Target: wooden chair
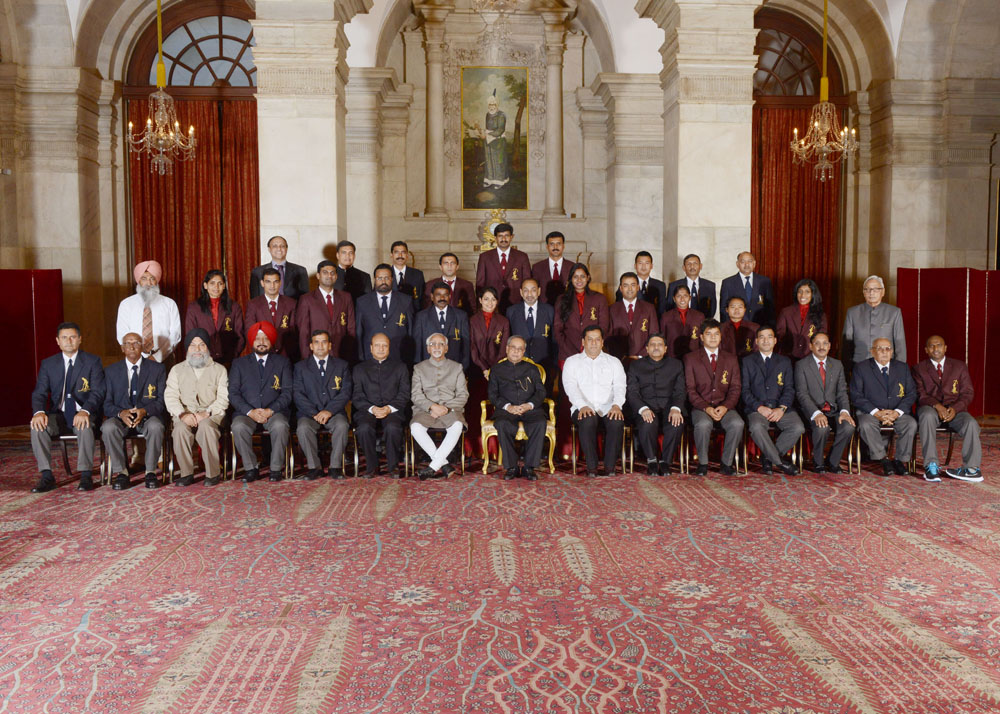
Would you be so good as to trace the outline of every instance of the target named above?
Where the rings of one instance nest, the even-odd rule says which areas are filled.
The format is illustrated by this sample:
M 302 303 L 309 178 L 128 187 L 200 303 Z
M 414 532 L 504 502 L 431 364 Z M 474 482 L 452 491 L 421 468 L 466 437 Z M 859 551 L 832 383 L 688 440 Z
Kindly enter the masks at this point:
M 69 443 L 78 441 L 75 433 L 62 434 L 58 437 L 61 449 L 64 468 L 68 476 L 73 477 L 73 471 L 70 466 L 68 447 Z M 99 483 L 103 484 L 105 476 L 105 462 L 108 458 L 105 454 L 103 444 L 99 430 L 95 430 L 95 447 L 99 454 Z
M 496 437 L 498 433 L 493 420 L 490 416 L 492 406 L 488 400 L 481 400 L 481 445 L 483 460 L 483 475 L 489 472 L 489 463 L 488 442 L 491 437 Z M 548 458 L 550 474 L 554 473 L 554 453 L 556 445 L 556 427 L 555 404 L 554 399 L 546 398 L 545 403 L 548 407 L 549 415 L 546 421 L 545 436 L 549 443 Z M 538 369 L 543 383 L 546 378 L 545 368 L 528 358 L 524 358 L 523 361 L 533 365 Z M 524 441 L 528 438 L 523 426 L 523 423 L 519 421 L 515 439 Z M 502 469 L 503 461 L 503 454 L 498 450 L 498 466 Z M 500 362 L 506 361 L 504 357 Z M 487 380 L 489 375 L 487 370 Z
M 170 449 L 171 443 L 169 427 L 165 427 L 164 432 L 164 438 L 159 460 L 159 465 L 162 477 L 166 478 L 168 465 L 170 461 Z M 100 476 L 100 485 L 111 484 L 115 475 L 111 473 L 111 459 L 110 454 L 105 453 L 102 458 Z M 128 439 L 136 439 L 145 441 L 146 436 L 136 433 L 127 433 L 124 439 L 127 453 Z

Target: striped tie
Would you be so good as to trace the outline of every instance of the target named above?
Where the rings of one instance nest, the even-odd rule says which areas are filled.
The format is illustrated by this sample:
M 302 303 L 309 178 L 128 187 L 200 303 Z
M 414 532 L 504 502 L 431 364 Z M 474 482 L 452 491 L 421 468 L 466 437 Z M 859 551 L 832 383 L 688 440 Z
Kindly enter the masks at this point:
M 154 345 L 152 327 L 152 318 L 151 309 L 148 305 L 144 307 L 142 322 L 142 353 L 149 354 L 153 353 Z

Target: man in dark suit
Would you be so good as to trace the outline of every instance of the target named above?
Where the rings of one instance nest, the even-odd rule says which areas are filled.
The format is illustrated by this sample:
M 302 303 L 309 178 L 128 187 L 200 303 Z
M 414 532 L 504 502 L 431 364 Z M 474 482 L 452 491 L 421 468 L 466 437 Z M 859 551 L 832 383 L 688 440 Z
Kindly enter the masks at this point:
M 333 288 L 338 275 L 338 269 L 332 261 L 324 260 L 317 265 L 318 289 L 299 298 L 295 319 L 299 337 L 300 355 L 309 354 L 309 346 L 312 333 L 317 330 L 325 330 L 330 336 L 333 354 L 349 361 L 353 359 L 357 350 L 355 342 L 356 326 L 354 303 L 349 293 L 337 290 Z
M 261 286 L 264 293 L 252 299 L 248 305 L 244 320 L 246 325 L 264 321 L 270 322 L 276 331 L 277 338 L 272 346 L 272 351 L 282 354 L 293 362 L 299 353 L 298 337 L 296 332 L 295 315 L 297 304 L 295 300 L 287 296 L 279 294 L 280 274 L 275 268 L 267 267 L 262 271 Z
M 423 272 L 416 268 L 408 267 L 409 254 L 407 243 L 398 240 L 393 242 L 391 246 L 393 285 L 394 289 L 412 298 L 415 312 L 421 310 L 425 286 L 425 280 Z
M 520 302 L 520 292 L 521 282 L 531 275 L 532 268 L 528 254 L 511 247 L 514 234 L 512 226 L 506 222 L 495 226 L 494 233 L 496 241 L 496 249 L 481 253 L 477 267 L 476 286 L 477 292 L 481 287 L 490 286 L 497 290 L 500 303 L 498 308 L 502 315 L 510 305 Z
M 352 241 L 344 240 L 338 243 L 337 248 L 338 276 L 334 285 L 335 289 L 348 292 L 356 303 L 361 296 L 372 291 L 372 283 L 371 278 L 366 272 L 354 267 L 356 248 Z
M 434 284 L 441 281 L 451 288 L 451 298 L 450 305 L 463 311 L 470 316 L 478 309 L 475 288 L 471 281 L 458 277 L 459 259 L 455 254 L 448 252 L 440 257 L 439 262 L 442 272 L 440 279 L 428 282 L 425 288 L 423 298 L 423 304 L 430 305 L 432 301 L 431 291 Z
M 128 333 L 123 338 L 121 348 L 125 358 L 109 366 L 105 371 L 106 394 L 103 409 L 105 418 L 101 425 L 102 438 L 111 463 L 111 473 L 116 474 L 113 485 L 114 490 L 128 489 L 130 482 L 124 444 L 126 436 L 142 435 L 145 439 L 145 488 L 156 488 L 159 484 L 156 473 L 165 434 L 164 416 L 166 412 L 164 401 L 166 370 L 163 365 L 153 360 L 142 357 L 142 337 L 136 333 Z
M 699 460 L 697 475 L 703 476 L 708 474 L 709 446 L 711 432 L 717 423 L 726 431 L 719 471 L 724 475 L 731 475 L 735 473 L 733 466 L 736 453 L 743 436 L 744 421 L 736 411 L 741 392 L 741 374 L 736 356 L 720 349 L 721 331 L 719 323 L 713 319 L 708 319 L 701 326 L 701 347 L 684 356 L 686 390 L 692 409 L 693 437 Z
M 657 322 L 666 309 L 667 286 L 664 282 L 650 276 L 653 265 L 652 255 L 647 251 L 641 251 L 636 254 L 635 263 L 635 272 L 638 283 L 638 296 L 641 301 L 651 303 L 656 311 Z M 615 300 L 620 302 L 623 298 L 621 288 L 616 291 Z
M 356 303 L 356 333 L 360 360 L 371 359 L 370 343 L 373 336 L 378 333 L 385 334 L 390 340 L 390 356 L 407 364 L 413 364 L 415 351 L 412 334 L 414 315 L 413 301 L 410 296 L 393 289 L 392 267 L 387 264 L 381 264 L 374 270 L 375 290 L 361 297 Z
M 103 406 L 105 390 L 103 370 L 100 357 L 81 351 L 82 337 L 78 324 L 64 321 L 57 328 L 56 340 L 60 353 L 47 358 L 41 363 L 35 388 L 32 393 L 31 444 L 41 476 L 32 493 L 40 493 L 55 489 L 55 482 L 51 469 L 51 442 L 63 434 L 75 433 L 78 443 L 78 468 L 81 473 L 78 490 L 87 491 L 94 489 L 92 477 L 96 422 Z
M 401 361 L 389 359 L 389 338 L 382 334 L 376 334 L 371 341 L 372 359 L 358 363 L 353 369 L 353 415 L 358 443 L 365 458 L 364 478 L 370 478 L 378 473 L 378 455 L 376 449 L 377 431 L 381 425 L 384 440 L 387 470 L 391 478 L 400 479 L 399 465 L 404 427 L 409 421 L 407 413 L 410 397 L 410 377 L 406 367 Z
M 277 339 L 276 331 L 269 321 L 261 321 L 249 326 L 246 341 L 252 345 L 252 353 L 234 360 L 229 376 L 229 397 L 233 412 L 231 431 L 235 449 L 239 454 L 244 468 L 243 483 L 251 483 L 259 478 L 259 462 L 252 446 L 252 435 L 261 427 L 268 432 L 271 448 L 269 481 L 280 481 L 283 477 L 286 451 L 289 439 L 289 421 L 294 390 L 292 366 L 286 357 L 271 352 L 273 341 Z
M 518 335 L 527 341 L 527 357 L 537 363 L 548 366 L 553 365 L 557 357 L 557 350 L 554 339 L 554 323 L 555 313 L 552 305 L 540 302 L 540 290 L 539 283 L 534 277 L 523 281 L 521 287 L 522 302 L 507 309 L 506 316 L 510 324 L 510 336 Z
M 893 344 L 886 338 L 877 338 L 872 345 L 871 358 L 855 365 L 852 375 L 850 391 L 851 400 L 857 412 L 858 431 L 872 458 L 881 461 L 884 475 L 907 475 L 917 425 L 910 412 L 917 398 L 916 385 L 906 364 L 893 358 Z M 896 434 L 895 460 L 887 459 L 886 446 L 880 430 L 881 426 L 891 426 Z
M 281 236 L 273 236 L 266 244 L 272 259 L 270 262 L 256 267 L 252 270 L 250 280 L 250 299 L 257 297 L 262 294 L 261 280 L 265 269 L 271 267 L 279 271 L 280 281 L 279 294 L 295 299 L 309 292 L 309 279 L 306 267 L 285 261 L 288 248 L 286 240 Z
M 432 334 L 439 332 L 448 336 L 448 350 L 445 358 L 461 363 L 464 370 L 468 372 L 471 355 L 471 337 L 468 316 L 463 311 L 450 307 L 451 292 L 446 284 L 438 282 L 432 286 L 432 305 L 417 314 L 414 323 L 413 336 L 416 354 L 415 361 L 419 362 L 429 358 L 429 352 L 426 345 L 427 338 Z
M 298 417 L 296 433 L 307 462 L 307 471 L 304 476 L 308 481 L 320 478 L 323 474 L 319 457 L 318 432 L 325 429 L 331 436 L 331 450 L 328 475 L 335 480 L 344 478 L 342 465 L 349 427 L 346 411 L 353 389 L 353 377 L 347 362 L 330 354 L 331 346 L 329 335 L 324 331 L 317 331 L 311 337 L 310 346 L 312 354 L 294 366 L 294 401 Z
M 546 245 L 548 257 L 534 264 L 531 270 L 531 276 L 536 280 L 540 290 L 540 299 L 547 304 L 554 306 L 559 297 L 567 290 L 573 264 L 566 260 L 563 255 L 565 244 L 564 235 L 558 231 L 552 231 L 546 235 Z
M 607 351 L 622 360 L 626 367 L 632 359 L 646 355 L 646 346 L 649 335 L 658 331 L 658 316 L 654 303 L 640 299 L 639 292 L 639 276 L 632 272 L 625 272 L 620 278 L 618 293 L 620 299 L 609 307 L 610 328 L 607 343 Z
M 737 257 L 738 273 L 723 280 L 720 287 L 720 305 L 728 305 L 729 298 L 736 296 L 743 297 L 747 308 L 747 319 L 760 325 L 774 326 L 776 318 L 775 298 L 771 281 L 768 277 L 755 273 L 756 259 L 750 251 L 743 251 Z M 724 315 L 723 322 L 728 318 Z
M 791 408 L 795 397 L 794 378 L 792 364 L 788 357 L 775 353 L 776 335 L 773 326 L 763 326 L 758 330 L 756 340 L 758 351 L 742 358 L 742 398 L 750 434 L 762 453 L 761 462 L 763 474 L 771 474 L 775 465 L 786 475 L 797 475 L 798 468 L 784 457 L 805 431 L 799 415 Z M 777 442 L 773 442 L 768 431 L 772 425 L 779 431 Z
M 686 276 L 669 284 L 667 294 L 667 311 L 675 307 L 673 296 L 678 287 L 682 285 L 687 286 L 691 297 L 691 307 L 700 311 L 708 318 L 713 318 L 715 314 L 717 305 L 716 298 L 716 288 L 714 282 L 699 277 L 702 267 L 699 255 L 689 254 L 683 259 L 683 268 Z
M 829 356 L 831 345 L 828 333 L 818 332 L 813 335 L 810 342 L 811 356 L 799 360 L 795 366 L 795 382 L 797 399 L 803 416 L 810 423 L 815 473 L 841 473 L 840 463 L 843 452 L 848 447 L 856 427 L 851 411 L 843 365 L 840 361 Z M 831 430 L 835 433 L 828 459 L 824 460 L 825 446 Z
M 531 482 L 537 480 L 536 469 L 541 458 L 546 428 L 545 399 L 546 394 L 540 372 L 536 366 L 524 361 L 526 342 L 522 337 L 514 335 L 507 341 L 506 358 L 490 369 L 488 397 L 494 406 L 494 424 L 497 430 L 502 459 L 506 467 L 504 479 L 509 480 L 521 475 Z M 515 438 L 519 423 L 523 424 L 528 439 L 524 449 L 524 467 L 519 469 Z
M 756 336 L 759 325 L 745 318 L 746 310 L 744 298 L 733 295 L 725 305 L 725 310 L 728 320 L 721 325 L 721 332 L 722 338 L 721 349 L 736 355 L 741 359 L 756 349 Z
M 684 416 L 686 393 L 684 367 L 680 360 L 667 356 L 667 344 L 662 334 L 655 332 L 649 336 L 646 346 L 646 358 L 634 361 L 627 373 L 626 401 L 633 418 L 636 436 L 647 462 L 647 474 L 669 476 L 675 452 L 684 428 Z M 662 449 L 657 450 L 658 434 L 663 436 Z
M 926 342 L 925 349 L 928 359 L 919 362 L 913 369 L 918 395 L 918 428 L 921 444 L 926 481 L 940 481 L 937 442 L 937 428 L 942 424 L 962 438 L 962 468 L 945 470 L 946 475 L 960 480 L 978 482 L 983 480 L 980 468 L 982 457 L 979 425 L 966 409 L 974 397 L 973 383 L 966 364 L 952 358 L 946 358 L 947 345 L 941 336 L 933 335 Z

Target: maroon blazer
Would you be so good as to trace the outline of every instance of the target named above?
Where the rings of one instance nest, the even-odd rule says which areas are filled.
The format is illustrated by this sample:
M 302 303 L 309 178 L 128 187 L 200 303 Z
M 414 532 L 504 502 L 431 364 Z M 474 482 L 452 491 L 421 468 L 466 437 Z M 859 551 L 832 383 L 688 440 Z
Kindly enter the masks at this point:
M 779 314 L 776 332 L 778 340 L 778 352 L 796 360 L 804 358 L 810 354 L 810 339 L 817 332 L 827 333 L 828 325 L 826 315 L 822 316 L 819 326 L 807 320 L 804 324 L 801 319 L 799 305 L 795 303 L 784 308 Z
M 699 348 L 701 331 L 700 327 L 706 318 L 702 311 L 690 308 L 686 311 L 685 321 L 681 319 L 681 311 L 677 308 L 665 311 L 660 320 L 660 330 L 663 334 L 667 343 L 668 355 L 682 360 L 685 355 Z
M 510 335 L 510 325 L 508 320 L 497 311 L 493 313 L 489 329 L 487 332 L 484 314 L 480 310 L 470 318 L 471 352 L 472 363 L 481 371 L 490 369 L 506 356 L 506 348 L 508 339 Z
M 554 306 L 558 299 L 568 288 L 574 263 L 564 258 L 561 268 L 560 276 L 558 281 L 552 280 L 552 275 L 549 269 L 548 257 L 534 264 L 531 270 L 532 277 L 538 282 L 540 289 L 540 300 Z
M 741 393 L 741 373 L 737 357 L 720 349 L 718 353 L 716 369 L 713 373 L 709 356 L 702 347 L 684 356 L 685 378 L 688 400 L 694 408 L 703 410 L 712 407 L 723 405 L 729 410 L 736 409 Z
M 350 293 L 338 290 L 333 290 L 333 319 L 330 318 L 324 296 L 318 288 L 299 297 L 295 318 L 295 322 L 299 335 L 299 345 L 303 358 L 311 353 L 309 346 L 312 331 L 319 329 L 328 330 L 331 338 L 331 354 L 352 363 L 357 360 L 356 330 L 354 304 Z
M 606 341 L 605 351 L 623 360 L 630 356 L 646 357 L 646 342 L 650 334 L 658 331 L 658 320 L 655 306 L 649 302 L 637 299 L 635 304 L 632 325 L 628 323 L 625 302 L 615 302 L 609 308 L 609 319 L 610 327 Z
M 732 321 L 727 321 L 721 324 L 722 339 L 720 349 L 736 355 L 741 358 L 757 350 L 755 342 L 759 325 L 745 319 L 741 321 L 739 329 L 735 329 Z
M 249 301 L 245 317 L 245 322 L 248 327 L 258 322 L 270 322 L 276 330 L 278 337 L 272 348 L 272 352 L 280 353 L 292 360 L 293 364 L 300 359 L 296 328 L 295 315 L 297 303 L 295 299 L 284 295 L 279 295 L 277 299 L 276 316 L 272 321 L 268 298 L 263 294 Z
M 511 247 L 508 256 L 506 273 L 501 272 L 499 259 L 496 248 L 480 255 L 477 268 L 476 285 L 477 290 L 486 286 L 493 287 L 499 292 L 500 304 L 498 311 L 503 314 L 510 305 L 522 302 L 520 294 L 521 282 L 531 274 L 531 263 L 527 254 Z
M 608 303 L 604 295 L 594 292 L 590 292 L 585 295 L 583 315 L 579 313 L 574 293 L 570 313 L 567 320 L 563 321 L 561 317 L 561 299 L 555 306 L 555 319 L 554 326 L 559 352 L 559 360 L 563 361 L 569 357 L 582 351 L 582 341 L 584 329 L 592 325 L 599 325 L 604 331 L 606 337 L 609 333 L 610 327 Z
M 947 407 L 954 408 L 956 412 L 967 411 L 969 404 L 974 397 L 974 388 L 967 365 L 963 362 L 946 357 L 943 368 L 943 380 L 938 380 L 937 371 L 930 359 L 923 360 L 911 369 L 917 386 L 918 406 L 933 406 L 939 403 Z
M 470 316 L 479 308 L 474 285 L 469 281 L 456 276 L 449 306 L 462 310 Z M 427 280 L 425 287 L 423 305 L 428 306 L 432 304 L 431 298 L 433 285 L 439 282 L 446 282 L 441 275 L 435 279 Z
M 220 302 L 217 321 L 213 321 L 211 313 L 205 314 L 196 300 L 187 305 L 184 327 L 184 334 L 195 328 L 205 329 L 210 336 L 209 350 L 213 360 L 226 365 L 241 354 L 245 346 L 245 328 L 243 312 L 239 304 L 233 300 L 229 313 L 225 311 Z

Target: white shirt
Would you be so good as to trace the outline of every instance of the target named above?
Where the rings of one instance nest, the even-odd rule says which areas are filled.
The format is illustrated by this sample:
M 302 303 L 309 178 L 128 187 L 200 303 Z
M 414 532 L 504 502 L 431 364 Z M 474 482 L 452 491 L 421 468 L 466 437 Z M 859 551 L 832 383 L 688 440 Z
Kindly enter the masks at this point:
M 633 314 L 635 310 L 635 306 L 637 302 L 637 298 L 630 301 L 623 299 L 622 301 L 624 306 L 627 313 L 629 306 L 633 306 Z
M 323 370 L 329 369 L 331 360 L 330 355 L 326 355 L 328 356 L 322 359 L 324 363 L 322 367 Z M 316 362 L 317 367 L 320 368 L 320 359 L 314 355 L 311 355 Z
M 690 293 L 696 292 L 695 287 L 700 279 L 700 278 L 693 280 L 689 278 L 686 278 L 687 282 L 687 286 Z
M 750 273 L 749 275 L 745 275 L 741 273 L 738 273 L 741 282 L 741 286 L 745 288 L 747 280 L 749 279 L 751 287 L 752 288 L 754 284 L 754 273 Z
M 528 305 L 527 303 L 523 303 L 524 307 L 524 314 L 526 321 L 528 318 L 528 312 L 529 306 L 532 310 L 531 319 L 537 322 L 538 318 L 538 300 L 534 305 Z
M 703 348 L 711 361 L 711 358 L 714 354 L 718 359 L 718 355 L 719 349 L 711 350 L 707 348 Z
M 571 405 L 571 411 L 577 411 L 585 407 L 590 407 L 600 416 L 606 415 L 613 406 L 622 406 L 625 400 L 626 388 L 626 376 L 621 360 L 603 351 L 597 358 L 592 359 L 583 352 L 567 358 L 562 373 L 563 387 Z
M 933 366 L 934 366 L 935 371 L 939 368 L 939 365 L 943 372 L 943 370 L 946 357 L 942 357 L 942 359 L 938 362 L 937 362 L 932 359 L 929 361 L 931 361 Z
M 318 286 L 319 291 L 323 297 L 324 304 L 326 300 L 326 296 L 330 296 L 334 303 L 336 300 L 333 287 L 330 291 L 326 291 L 322 286 Z
M 405 281 L 405 272 L 406 270 L 405 265 L 402 269 L 394 265 L 393 267 L 394 277 L 397 281 L 401 281 L 399 277 L 401 273 Z
M 549 275 L 550 279 L 553 274 L 555 267 L 558 266 L 559 272 L 560 280 L 562 280 L 564 275 L 564 270 L 563 265 L 566 259 L 561 257 L 558 261 L 556 261 L 550 258 L 548 258 L 549 270 Z
M 170 355 L 181 340 L 182 334 L 179 313 L 176 303 L 169 298 L 159 294 L 149 305 L 152 317 L 152 331 L 154 344 L 159 348 L 153 354 L 143 353 L 143 356 L 162 362 Z M 141 296 L 134 293 L 119 304 L 116 327 L 117 341 L 121 344 L 125 335 L 131 332 L 142 336 L 143 313 L 146 306 Z
M 502 257 L 506 256 L 509 262 L 509 256 L 510 248 L 509 248 L 505 251 L 498 248 L 496 248 L 498 256 L 498 258 L 504 258 Z
M 826 364 L 830 358 L 828 357 L 822 360 L 818 359 L 813 353 L 812 357 L 816 363 L 818 370 L 820 362 L 824 362 L 824 369 L 827 369 Z M 810 420 L 814 420 L 816 416 L 822 413 L 818 408 L 811 416 L 810 414 Z M 846 413 L 847 414 L 851 413 L 847 410 L 843 409 L 839 412 L 842 414 Z

